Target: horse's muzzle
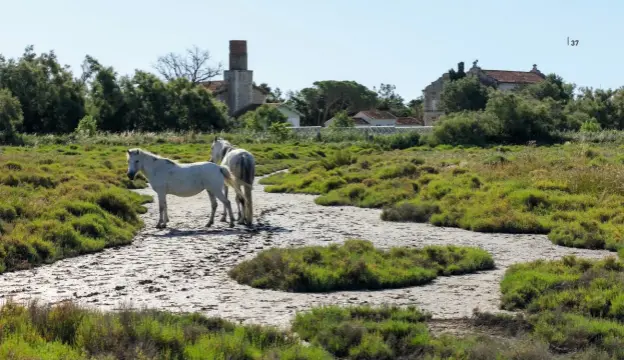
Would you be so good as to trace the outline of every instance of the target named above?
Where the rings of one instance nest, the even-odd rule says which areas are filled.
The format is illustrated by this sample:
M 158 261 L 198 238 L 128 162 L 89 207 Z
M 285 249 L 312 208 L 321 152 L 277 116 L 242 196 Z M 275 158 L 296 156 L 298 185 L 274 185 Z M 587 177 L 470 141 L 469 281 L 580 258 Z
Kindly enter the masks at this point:
M 128 172 L 127 175 L 130 180 L 134 180 L 134 179 L 136 175 L 136 173 L 134 173 Z

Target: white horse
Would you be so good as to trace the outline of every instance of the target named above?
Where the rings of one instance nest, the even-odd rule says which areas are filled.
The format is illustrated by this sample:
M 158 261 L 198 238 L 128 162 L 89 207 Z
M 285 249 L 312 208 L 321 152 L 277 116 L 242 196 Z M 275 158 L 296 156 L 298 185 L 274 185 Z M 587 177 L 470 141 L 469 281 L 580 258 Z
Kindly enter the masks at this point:
M 243 149 L 237 148 L 226 140 L 215 137 L 211 146 L 211 161 L 228 167 L 233 175 L 235 184 L 233 187 L 237 194 L 236 198 L 236 202 L 238 209 L 238 223 L 252 226 L 253 210 L 252 192 L 255 173 L 255 157 L 248 151 Z M 225 209 L 221 221 L 225 221 L 226 216 Z M 241 195 L 241 185 L 244 189 L 244 196 Z M 227 197 L 228 191 L 227 187 L 224 191 Z M 243 210 L 241 214 L 241 205 Z
M 223 190 L 225 184 L 234 187 L 234 178 L 227 167 L 210 162 L 199 162 L 187 164 L 181 164 L 175 161 L 160 156 L 139 148 L 134 148 L 127 151 L 128 167 L 127 175 L 129 179 L 133 180 L 139 171 L 143 172 L 158 197 L 160 217 L 156 228 L 165 228 L 169 220 L 168 216 L 166 195 L 170 194 L 182 197 L 189 197 L 197 195 L 203 190 L 207 191 L 211 204 L 211 211 L 210 219 L 206 226 L 210 227 L 214 222 L 214 218 L 217 207 L 216 198 L 224 204 L 226 210 L 230 215 L 230 227 L 235 226 L 230 202 Z

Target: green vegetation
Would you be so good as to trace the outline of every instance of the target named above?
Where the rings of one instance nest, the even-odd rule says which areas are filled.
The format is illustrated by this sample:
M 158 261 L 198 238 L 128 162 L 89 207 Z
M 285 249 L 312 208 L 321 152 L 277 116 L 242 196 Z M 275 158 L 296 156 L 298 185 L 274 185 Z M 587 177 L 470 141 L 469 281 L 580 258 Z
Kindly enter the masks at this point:
M 434 225 L 456 227 L 482 232 L 525 233 L 547 234 L 554 243 L 566 246 L 616 250 L 624 245 L 624 218 L 618 210 L 624 203 L 623 173 L 621 148 L 611 145 L 567 144 L 548 147 L 514 146 L 484 148 L 415 147 L 399 151 L 383 151 L 370 148 L 353 147 L 341 149 L 322 159 L 294 167 L 287 173 L 279 173 L 261 180 L 268 192 L 289 192 L 319 194 L 315 202 L 320 205 L 335 206 L 350 205 L 369 208 L 383 208 L 382 220 L 428 222 Z
M 73 360 L 99 359 L 103 360 L 126 359 L 186 359 L 190 360 L 211 359 L 332 359 L 328 353 L 317 347 L 304 347 L 291 335 L 273 328 L 254 326 L 241 326 L 216 318 L 207 318 L 196 314 L 186 315 L 174 315 L 163 312 L 151 311 L 108 313 L 102 313 L 84 310 L 70 303 L 64 303 L 53 308 L 40 306 L 35 304 L 25 307 L 8 302 L 0 310 L 0 359 Z
M 34 147 L 3 147 L 0 156 L 0 239 L 0 272 L 28 268 L 32 266 L 111 247 L 130 243 L 134 235 L 143 225 L 138 215 L 146 210 L 141 204 L 151 201 L 151 197 L 143 196 L 123 189 L 136 189 L 146 187 L 145 177 L 140 176 L 134 181 L 129 181 L 125 175 L 127 166 L 125 154 L 128 146 L 87 143 L 78 145 L 41 145 Z M 323 154 L 318 145 L 265 145 L 249 144 L 248 148 L 254 153 L 258 162 L 257 174 L 262 175 L 315 159 L 320 159 Z M 210 146 L 207 136 L 204 143 L 184 143 L 184 137 L 178 142 L 160 143 L 157 139 L 143 146 L 150 150 L 183 162 L 204 161 L 208 159 Z
M 349 359 L 395 359 L 399 358 L 439 360 L 444 359 L 478 360 L 547 359 L 611 359 L 608 353 L 593 347 L 586 347 L 581 350 L 572 350 L 565 353 L 549 348 L 549 344 L 528 333 L 531 327 L 521 318 L 477 313 L 468 325 L 474 329 L 484 330 L 483 334 L 462 337 L 447 335 L 435 336 L 429 329 L 430 316 L 414 307 L 403 308 L 386 306 L 380 307 L 361 306 L 353 307 L 328 306 L 313 309 L 309 312 L 298 313 L 293 323 L 293 330 L 306 341 L 323 348 L 338 358 Z
M 125 190 L 120 187 L 135 188 L 145 186 L 145 182 L 141 179 L 131 182 L 126 178 L 121 164 L 124 160 L 123 152 L 106 149 L 99 151 L 86 147 L 71 146 L 67 147 L 42 147 L 37 149 L 19 148 L 4 148 L 0 158 L 0 199 L 0 271 L 21 269 L 67 257 L 97 251 L 107 247 L 130 243 L 135 233 L 143 224 L 138 215 L 146 210 L 141 204 L 151 199 Z
M 549 349 L 549 344 L 528 333 L 532 326 L 520 317 L 498 316 L 477 313 L 466 325 L 483 330 L 481 335 L 463 337 L 447 335 L 436 335 L 429 330 L 431 316 L 413 307 L 366 306 L 346 307 L 328 306 L 297 314 L 290 332 L 270 327 L 236 325 L 220 318 L 209 318 L 196 314 L 174 314 L 150 310 L 135 311 L 125 310 L 114 313 L 105 313 L 83 309 L 68 301 L 52 307 L 33 304 L 22 306 L 9 301 L 0 308 L 0 357 L 4 359 L 61 360 L 87 360 L 142 359 L 146 360 L 201 359 L 297 360 L 364 359 L 392 359 L 405 357 L 415 359 L 455 359 L 472 360 L 495 359 L 611 359 L 606 352 L 589 345 L 580 350 L 571 349 L 563 354 Z M 303 346 L 299 338 L 311 343 Z
M 523 310 L 531 315 L 529 319 L 535 335 L 562 351 L 576 351 L 596 346 L 620 358 L 624 357 L 624 327 L 621 322 L 624 317 L 624 264 L 613 257 L 598 261 L 592 261 L 569 256 L 557 261 L 538 261 L 515 265 L 509 268 L 501 284 L 503 307 L 510 310 Z
M 494 262 L 490 254 L 480 248 L 451 246 L 427 246 L 421 249 L 406 247 L 396 247 L 386 251 L 376 249 L 370 241 L 358 240 L 346 240 L 343 245 L 315 246 L 292 248 L 274 248 L 262 251 L 255 258 L 240 263 L 230 271 L 230 276 L 240 283 L 259 288 L 299 292 L 321 292 L 343 290 L 374 290 L 422 285 L 430 282 L 440 275 L 445 276 L 465 274 L 494 268 Z

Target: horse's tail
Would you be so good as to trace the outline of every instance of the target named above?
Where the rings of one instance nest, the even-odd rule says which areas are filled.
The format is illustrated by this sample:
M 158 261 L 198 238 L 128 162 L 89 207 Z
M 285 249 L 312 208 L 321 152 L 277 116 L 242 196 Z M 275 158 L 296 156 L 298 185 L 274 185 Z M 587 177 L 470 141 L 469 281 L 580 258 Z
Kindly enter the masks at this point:
M 227 186 L 228 186 L 234 189 L 237 195 L 244 198 L 243 194 L 238 186 L 236 186 L 236 180 L 227 166 L 222 165 L 218 165 L 223 176 L 224 176 L 224 180 Z
M 253 211 L 252 191 L 253 187 L 253 183 L 255 176 L 255 163 L 253 159 L 249 153 L 243 153 L 241 157 L 240 170 L 241 175 L 239 180 L 243 184 L 244 190 L 244 197 L 245 205 L 244 209 L 245 213 L 245 217 L 250 225 L 252 223 Z

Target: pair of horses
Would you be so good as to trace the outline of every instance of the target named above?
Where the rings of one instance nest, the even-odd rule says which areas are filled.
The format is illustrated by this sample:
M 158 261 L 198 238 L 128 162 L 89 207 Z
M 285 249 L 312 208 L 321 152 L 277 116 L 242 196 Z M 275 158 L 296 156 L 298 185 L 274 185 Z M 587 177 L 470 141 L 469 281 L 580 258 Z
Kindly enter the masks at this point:
M 236 201 L 238 208 L 238 223 L 251 226 L 253 214 L 252 187 L 255 175 L 255 159 L 249 151 L 237 148 L 224 139 L 214 137 L 211 147 L 211 157 L 209 161 L 183 164 L 139 148 L 134 148 L 127 151 L 128 168 L 127 175 L 129 179 L 133 180 L 139 171 L 145 175 L 158 198 L 160 218 L 155 228 L 165 228 L 169 220 L 168 216 L 166 195 L 170 194 L 182 197 L 189 197 L 194 196 L 205 190 L 208 194 L 211 204 L 211 214 L 206 227 L 213 226 L 217 203 L 217 199 L 223 203 L 224 211 L 221 221 L 227 221 L 227 215 L 231 216 L 229 227 L 234 227 L 234 219 L 230 202 L 228 198 L 228 187 L 232 187 L 236 193 Z

